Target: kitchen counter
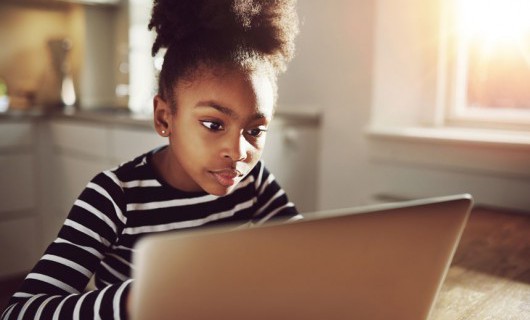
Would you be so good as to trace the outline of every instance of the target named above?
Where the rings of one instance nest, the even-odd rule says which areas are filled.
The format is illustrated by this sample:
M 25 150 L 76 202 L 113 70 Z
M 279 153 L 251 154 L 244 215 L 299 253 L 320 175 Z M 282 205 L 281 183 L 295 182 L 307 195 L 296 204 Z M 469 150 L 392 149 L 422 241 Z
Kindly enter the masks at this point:
M 27 110 L 9 110 L 5 112 L 0 112 L 0 120 L 22 120 L 34 118 L 39 118 L 45 116 L 44 112 L 38 109 L 29 109 Z
M 152 115 L 147 115 L 135 114 L 130 112 L 126 109 L 118 108 L 103 108 L 84 110 L 77 110 L 73 112 L 63 111 L 45 111 L 41 108 L 33 108 L 35 109 L 21 110 L 10 110 L 6 112 L 0 113 L 0 120 L 16 120 L 39 119 L 53 119 L 91 122 L 95 123 L 143 127 L 152 127 Z
M 104 107 L 91 109 L 70 111 L 45 111 L 41 108 L 36 108 L 24 110 L 10 110 L 0 113 L 0 120 L 22 120 L 29 119 L 50 118 L 64 120 L 82 121 L 123 126 L 152 128 L 152 114 L 144 114 L 134 113 L 127 109 L 116 107 Z M 275 118 L 280 118 L 289 122 L 304 125 L 318 125 L 320 122 L 320 112 L 315 109 L 296 110 L 287 108 L 276 110 Z

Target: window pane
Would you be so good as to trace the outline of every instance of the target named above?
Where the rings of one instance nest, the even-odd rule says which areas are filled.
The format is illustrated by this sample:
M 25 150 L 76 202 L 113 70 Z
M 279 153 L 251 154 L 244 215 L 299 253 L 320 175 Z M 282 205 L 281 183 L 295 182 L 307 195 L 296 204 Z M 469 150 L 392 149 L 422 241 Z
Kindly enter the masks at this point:
M 499 43 L 495 46 L 489 48 L 479 41 L 469 43 L 468 68 L 468 76 L 467 105 L 470 107 L 478 107 L 512 109 L 526 109 L 530 110 L 530 36 L 524 43 Z
M 463 113 L 470 112 L 482 114 L 503 112 L 507 114 L 524 114 L 527 119 L 530 114 L 530 0 L 456 0 L 458 4 L 457 10 L 459 38 L 460 38 L 458 71 L 459 79 L 459 100 L 462 105 L 458 107 Z

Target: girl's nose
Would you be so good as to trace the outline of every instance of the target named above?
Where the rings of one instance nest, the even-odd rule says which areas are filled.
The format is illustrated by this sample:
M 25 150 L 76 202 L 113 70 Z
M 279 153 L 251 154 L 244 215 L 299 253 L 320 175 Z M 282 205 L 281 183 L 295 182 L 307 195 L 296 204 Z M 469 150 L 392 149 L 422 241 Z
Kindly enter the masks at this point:
M 237 136 L 238 137 L 228 138 L 222 152 L 223 157 L 229 158 L 233 161 L 244 161 L 247 157 L 248 147 L 248 143 L 244 137 L 242 133 Z

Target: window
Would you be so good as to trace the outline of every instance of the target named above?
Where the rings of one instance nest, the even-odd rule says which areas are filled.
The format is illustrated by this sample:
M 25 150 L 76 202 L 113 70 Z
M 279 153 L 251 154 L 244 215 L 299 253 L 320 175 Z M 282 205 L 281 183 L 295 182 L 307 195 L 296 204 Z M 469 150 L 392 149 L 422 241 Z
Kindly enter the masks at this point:
M 449 110 L 449 122 L 463 122 L 476 124 L 501 125 L 505 128 L 530 128 L 530 0 L 456 0 L 451 22 L 454 26 L 455 52 L 453 82 L 453 96 Z

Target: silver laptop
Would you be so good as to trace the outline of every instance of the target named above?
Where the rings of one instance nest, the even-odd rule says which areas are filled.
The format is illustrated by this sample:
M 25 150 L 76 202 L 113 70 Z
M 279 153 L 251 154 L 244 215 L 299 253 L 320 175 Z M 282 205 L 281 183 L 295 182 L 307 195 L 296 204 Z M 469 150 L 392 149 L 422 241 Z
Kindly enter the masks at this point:
M 461 236 L 472 205 L 471 195 L 457 195 L 359 208 L 325 211 L 308 214 L 306 219 L 282 224 L 271 224 L 248 229 L 230 230 L 226 228 L 183 233 L 172 233 L 147 237 L 139 242 L 134 257 L 132 319 L 250 319 L 254 320 L 289 319 L 319 320 L 344 319 L 427 319 Z

